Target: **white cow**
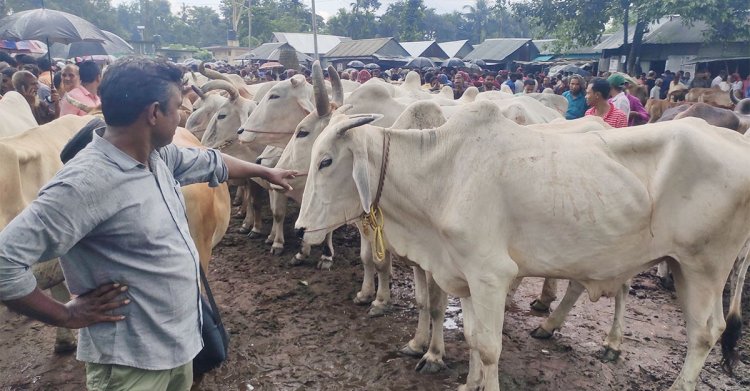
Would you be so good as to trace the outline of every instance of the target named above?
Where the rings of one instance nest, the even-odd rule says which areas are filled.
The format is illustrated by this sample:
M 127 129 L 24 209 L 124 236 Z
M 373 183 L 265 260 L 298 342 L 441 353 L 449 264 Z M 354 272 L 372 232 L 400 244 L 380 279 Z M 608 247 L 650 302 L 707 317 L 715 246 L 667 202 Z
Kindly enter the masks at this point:
M 3 118 L 0 122 L 0 138 L 16 135 L 24 131 L 39 126 L 26 99 L 20 93 L 13 91 L 9 91 L 3 95 L 0 101 L 0 118 Z
M 529 131 L 505 118 L 496 104 L 477 102 L 439 128 L 420 132 L 391 130 L 365 125 L 376 118 L 335 116 L 314 146 L 308 180 L 297 225 L 310 243 L 320 243 L 326 234 L 349 219 L 373 210 L 382 211 L 369 234 L 372 242 L 381 243 L 392 252 L 420 264 L 445 292 L 461 298 L 464 317 L 464 333 L 471 350 L 467 384 L 460 389 L 499 391 L 498 370 L 506 295 L 515 277 L 534 276 L 573 279 L 585 286 L 591 299 L 615 293 L 629 277 L 666 257 L 673 268 L 679 297 L 687 323 L 688 351 L 683 368 L 670 390 L 695 390 L 697 378 L 709 351 L 725 329 L 722 306 L 722 291 L 736 256 L 749 236 L 750 200 L 747 195 L 750 190 L 750 143 L 735 133 L 711 126 L 699 119 L 687 119 L 629 129 L 579 134 L 552 135 Z M 724 356 L 731 365 L 741 325 L 738 294 L 734 296 L 722 343 Z M 447 150 L 463 159 L 445 159 Z

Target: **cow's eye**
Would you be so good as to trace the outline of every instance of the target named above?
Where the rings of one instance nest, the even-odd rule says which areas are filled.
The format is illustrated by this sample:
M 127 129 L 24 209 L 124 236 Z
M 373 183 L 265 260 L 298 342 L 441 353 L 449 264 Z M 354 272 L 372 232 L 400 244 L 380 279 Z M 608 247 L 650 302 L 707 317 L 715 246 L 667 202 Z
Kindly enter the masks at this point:
M 332 159 L 328 158 L 327 158 L 323 160 L 322 160 L 319 165 L 319 169 L 322 169 L 331 165 L 332 163 Z
M 269 100 L 278 99 L 280 96 L 276 94 L 273 94 L 269 96 Z
M 297 132 L 296 138 L 303 138 L 308 136 L 309 134 L 309 132 L 301 129 L 298 133 Z
M 219 114 L 218 117 L 219 120 L 221 120 L 225 118 L 226 118 L 227 115 L 225 114 Z

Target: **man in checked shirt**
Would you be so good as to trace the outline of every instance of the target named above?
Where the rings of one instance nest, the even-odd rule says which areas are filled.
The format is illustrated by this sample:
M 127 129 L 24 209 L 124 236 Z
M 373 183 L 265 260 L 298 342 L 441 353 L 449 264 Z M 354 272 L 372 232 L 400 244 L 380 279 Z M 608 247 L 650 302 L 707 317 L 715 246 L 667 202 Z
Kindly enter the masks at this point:
M 189 233 L 180 186 L 203 181 L 215 186 L 229 178 L 261 177 L 286 189 L 296 172 L 267 168 L 229 157 L 210 149 L 178 148 L 171 144 L 179 119 L 181 70 L 168 62 L 132 57 L 122 59 L 108 68 L 100 87 L 102 109 L 107 125 L 102 136 L 94 134 L 92 142 L 73 159 L 40 191 L 39 196 L 0 233 L 0 300 L 13 310 L 52 325 L 80 329 L 77 358 L 86 363 L 87 387 L 91 390 L 188 390 L 192 382 L 192 360 L 202 348 L 199 308 L 199 264 L 197 251 Z M 35 263 L 61 256 L 62 266 L 70 291 L 78 297 L 67 303 L 56 302 L 38 289 L 30 267 Z

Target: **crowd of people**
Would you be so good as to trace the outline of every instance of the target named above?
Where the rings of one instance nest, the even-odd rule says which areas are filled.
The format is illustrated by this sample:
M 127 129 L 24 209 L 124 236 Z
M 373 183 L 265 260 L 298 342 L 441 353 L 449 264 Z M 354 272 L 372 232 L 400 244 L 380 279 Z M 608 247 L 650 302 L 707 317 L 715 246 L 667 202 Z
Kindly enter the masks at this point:
M 420 75 L 423 89 L 436 94 L 445 86 L 451 87 L 455 99 L 459 99 L 469 87 L 476 87 L 479 92 L 500 91 L 517 95 L 546 92 L 563 96 L 568 102 L 566 119 L 576 119 L 588 115 L 598 115 L 614 127 L 632 126 L 648 122 L 649 116 L 644 107 L 647 98 L 675 101 L 683 100 L 690 88 L 717 88 L 723 91 L 734 91 L 739 98 L 750 96 L 750 74 L 744 79 L 737 73 L 730 74 L 723 69 L 713 79 L 709 70 L 699 70 L 694 77 L 688 72 L 672 72 L 668 70 L 659 75 L 653 70 L 635 77 L 626 77 L 622 74 L 599 73 L 599 77 L 582 76 L 571 72 L 560 72 L 553 75 L 540 72 L 526 72 L 520 67 L 514 71 L 443 68 L 414 69 Z M 37 58 L 26 54 L 19 54 L 14 57 L 0 51 L 0 71 L 2 78 L 0 97 L 9 91 L 16 91 L 27 100 L 38 123 L 43 124 L 67 114 L 84 115 L 100 104 L 97 91 L 103 72 L 94 61 L 50 63 L 46 56 Z M 238 74 L 249 84 L 275 80 L 283 80 L 302 73 L 310 82 L 311 72 L 303 66 L 298 70 L 260 69 L 259 64 L 240 66 L 219 62 L 212 65 L 217 72 Z M 349 69 L 340 72 L 340 79 L 363 83 L 375 77 L 392 83 L 402 83 L 410 69 L 396 67 L 387 70 L 375 69 Z M 643 98 L 632 91 L 638 88 L 647 92 Z
M 23 96 L 28 103 L 38 124 L 42 125 L 66 114 L 85 115 L 100 105 L 98 90 L 102 75 L 102 70 L 98 64 L 89 60 L 76 63 L 72 62 L 65 63 L 61 62 L 51 63 L 45 55 L 37 58 L 27 54 L 18 54 L 14 56 L 4 52 L 0 52 L 0 74 L 2 74 L 2 84 L 0 84 L 0 97 L 13 90 Z

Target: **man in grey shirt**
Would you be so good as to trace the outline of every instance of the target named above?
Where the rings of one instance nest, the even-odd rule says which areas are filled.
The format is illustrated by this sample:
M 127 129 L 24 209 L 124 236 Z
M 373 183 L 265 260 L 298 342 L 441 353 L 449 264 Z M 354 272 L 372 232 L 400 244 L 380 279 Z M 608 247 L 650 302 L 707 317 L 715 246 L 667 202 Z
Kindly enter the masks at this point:
M 189 232 L 181 186 L 203 181 L 215 186 L 229 178 L 262 177 L 289 190 L 287 179 L 294 177 L 296 172 L 267 168 L 228 157 L 215 150 L 180 148 L 170 144 L 179 120 L 181 70 L 166 62 L 134 57 L 119 60 L 108 69 L 100 88 L 103 112 L 107 126 L 102 136 L 95 134 L 92 143 L 67 164 L 40 192 L 38 197 L 0 233 L 0 299 L 13 310 L 52 325 L 80 329 L 77 359 L 86 362 L 87 386 L 90 390 L 133 389 L 166 390 L 188 390 L 192 381 L 192 360 L 202 347 L 199 296 L 199 263 L 197 251 Z M 31 270 L 32 264 L 61 256 L 62 268 L 71 292 L 78 297 L 65 304 L 53 300 L 38 289 Z

